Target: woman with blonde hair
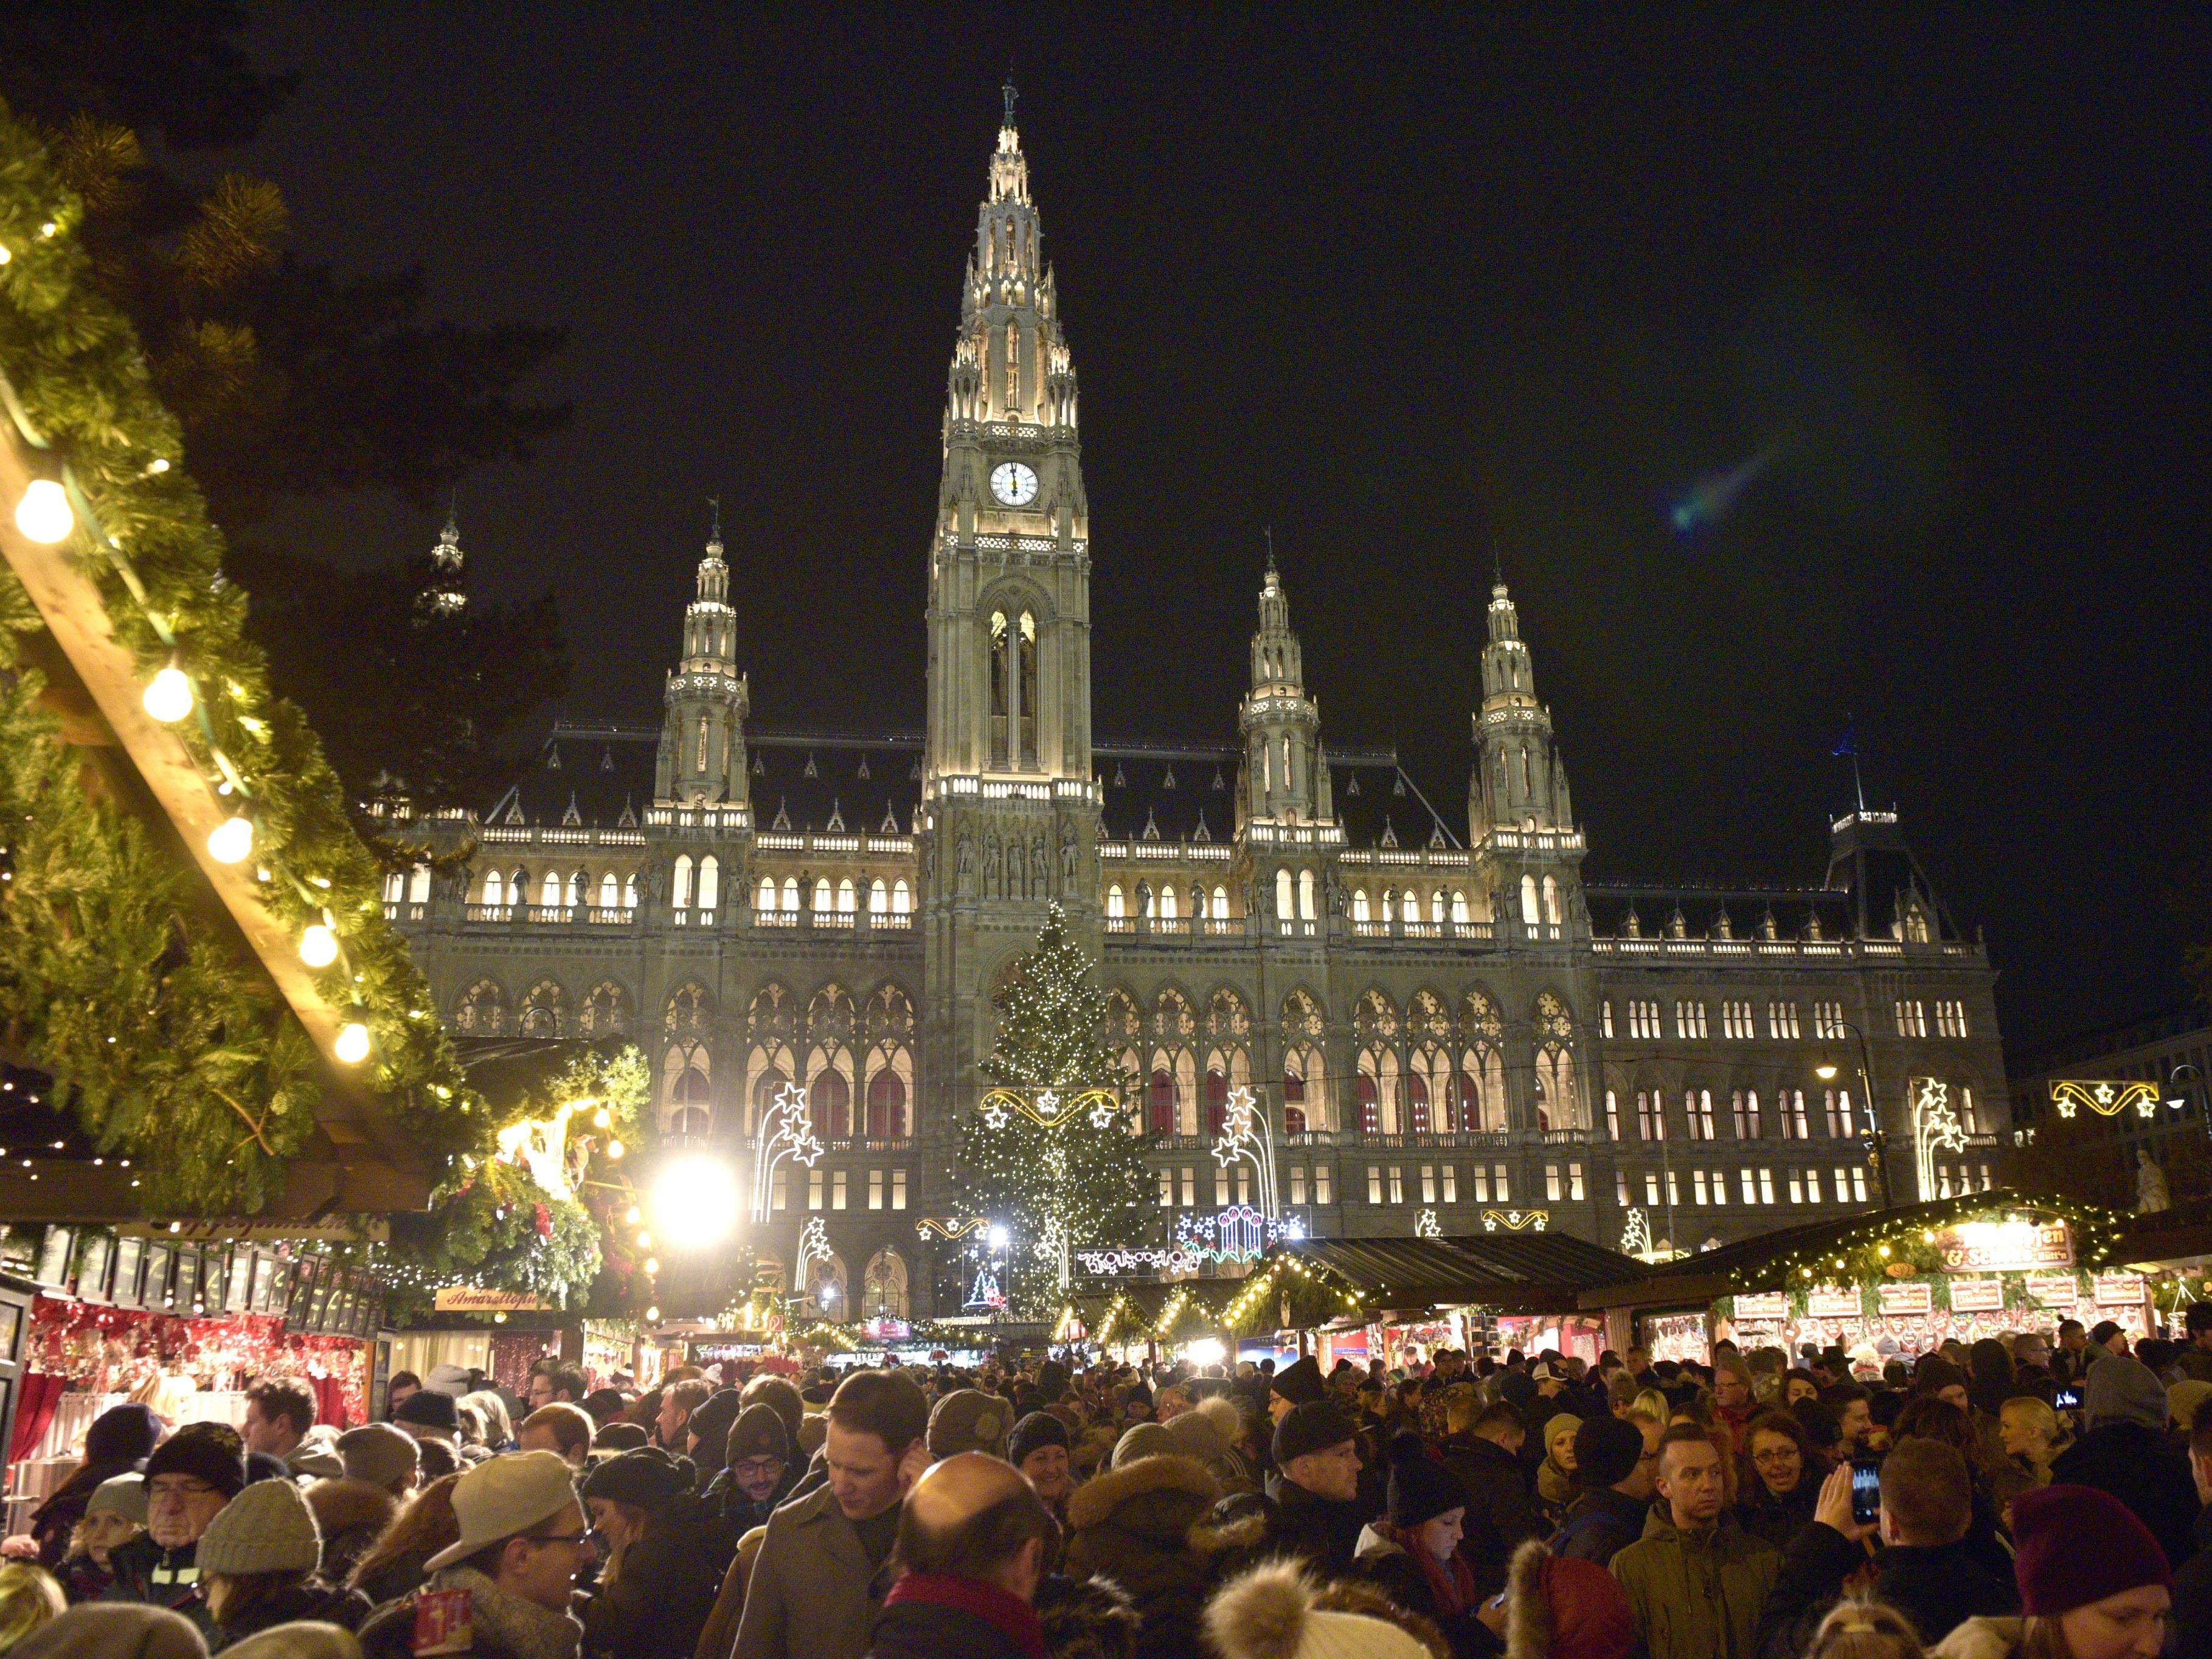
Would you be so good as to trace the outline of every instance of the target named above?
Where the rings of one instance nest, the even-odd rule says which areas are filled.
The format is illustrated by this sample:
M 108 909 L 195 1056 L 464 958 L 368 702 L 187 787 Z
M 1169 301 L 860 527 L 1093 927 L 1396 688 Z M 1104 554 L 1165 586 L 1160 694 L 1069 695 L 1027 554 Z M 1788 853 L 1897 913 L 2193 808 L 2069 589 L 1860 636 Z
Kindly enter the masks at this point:
M 27 1637 L 65 1611 L 67 1602 L 58 1582 L 42 1567 L 32 1562 L 10 1560 L 0 1565 L 0 1655 L 10 1652 Z
M 1894 1607 L 1878 1601 L 1850 1597 L 1839 1601 L 1823 1620 L 1807 1650 L 1805 1659 L 1924 1659 L 1924 1650 L 1911 1622 Z
M 1669 1423 L 1674 1415 L 1674 1410 L 1664 1395 L 1659 1389 L 1648 1388 L 1638 1391 L 1630 1403 L 1626 1414 L 1639 1414 L 1647 1416 L 1663 1425 Z
M 504 1401 L 495 1391 L 486 1388 L 463 1395 L 459 1404 L 459 1410 L 465 1413 L 473 1407 L 483 1422 L 483 1431 L 480 1443 L 490 1452 L 495 1454 L 514 1449 L 514 1438 L 511 1418 Z
M 2051 1405 L 2038 1397 L 2022 1396 L 2003 1401 L 1997 1419 L 2000 1443 L 2008 1463 L 2033 1487 L 2050 1485 L 2051 1462 L 2072 1444 L 2072 1439 Z

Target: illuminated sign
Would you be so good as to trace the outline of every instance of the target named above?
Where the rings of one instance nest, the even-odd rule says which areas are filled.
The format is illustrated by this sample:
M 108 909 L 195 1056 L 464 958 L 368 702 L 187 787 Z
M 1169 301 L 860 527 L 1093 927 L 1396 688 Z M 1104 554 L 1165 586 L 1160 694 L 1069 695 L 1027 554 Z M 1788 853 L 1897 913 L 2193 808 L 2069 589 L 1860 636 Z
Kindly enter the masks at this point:
M 2000 1279 L 1954 1279 L 1950 1285 L 1950 1304 L 1954 1312 L 2002 1311 L 2003 1305 L 2003 1285 Z
M 1924 1282 L 1883 1285 L 1877 1287 L 1878 1305 L 1882 1315 L 1890 1316 L 1923 1316 L 1932 1313 L 1932 1287 Z
M 2082 1105 L 2101 1116 L 2115 1116 L 2132 1105 L 2143 1118 L 2154 1115 L 2160 1097 L 2158 1085 L 2147 1081 L 2058 1079 L 2051 1083 L 2051 1101 L 2062 1117 L 2073 1118 Z
M 2143 1278 L 2139 1274 L 2122 1273 L 2118 1274 L 2098 1274 L 2094 1277 L 2094 1300 L 2099 1307 L 2137 1307 L 2144 1301 L 2146 1293 Z
M 537 1296 L 526 1292 L 514 1292 L 454 1285 L 438 1288 L 434 1293 L 434 1310 L 439 1312 L 501 1312 L 545 1310 L 550 1305 Z
M 1960 1223 L 1936 1230 L 1931 1242 L 1945 1267 L 1954 1271 L 1996 1272 L 2072 1267 L 2075 1259 L 2070 1231 L 2064 1222 L 2017 1221 Z
M 1246 1261 L 1258 1259 L 1267 1243 L 1303 1236 L 1303 1229 L 1297 1223 L 1265 1215 L 1249 1205 L 1231 1206 L 1212 1215 L 1188 1215 L 1178 1219 L 1176 1249 L 1218 1261 Z
M 1814 1291 L 1808 1292 L 1808 1316 L 1815 1319 L 1856 1319 L 1862 1314 L 1862 1300 L 1856 1289 L 1832 1289 Z
M 1194 1248 L 1180 1247 L 1171 1249 L 1122 1248 L 1076 1251 L 1075 1261 L 1085 1275 L 1108 1277 L 1151 1272 L 1163 1274 L 1196 1273 L 1204 1260 Z
M 1770 1294 L 1739 1296 L 1734 1299 L 1734 1319 L 1739 1323 L 1749 1322 L 1769 1322 L 1784 1321 L 1788 1316 L 1788 1298 L 1786 1293 L 1777 1292 Z
M 1548 1225 L 1548 1211 L 1492 1210 L 1482 1212 L 1480 1219 L 1485 1231 L 1545 1231 Z
M 2029 1273 L 2024 1280 L 2027 1293 L 2031 1300 L 2045 1307 L 2070 1309 L 2078 1304 L 2080 1293 L 2078 1279 L 2073 1273 Z

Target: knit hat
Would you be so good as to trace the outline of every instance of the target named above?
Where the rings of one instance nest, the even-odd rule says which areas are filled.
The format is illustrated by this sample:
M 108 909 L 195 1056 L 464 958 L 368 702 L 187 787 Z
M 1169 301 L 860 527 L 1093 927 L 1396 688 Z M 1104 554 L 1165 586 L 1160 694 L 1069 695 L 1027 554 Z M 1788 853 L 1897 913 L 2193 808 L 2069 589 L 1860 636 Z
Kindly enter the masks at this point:
M 673 1456 L 661 1449 L 647 1447 L 627 1451 L 599 1463 L 585 1479 L 581 1491 L 584 1498 L 605 1499 L 628 1504 L 645 1510 L 655 1510 L 692 1486 L 696 1467 L 687 1458 Z
M 1607 1414 L 1584 1419 L 1576 1432 L 1577 1481 L 1587 1491 L 1612 1486 L 1632 1474 L 1643 1457 L 1644 1448 L 1643 1433 L 1635 1423 Z
M 1622 1659 L 1638 1647 L 1632 1609 L 1624 1589 L 1610 1572 L 1594 1560 L 1553 1556 L 1541 1540 L 1531 1540 L 1520 1546 L 1511 1560 L 1506 1589 L 1508 1653 L 1544 1655 L 1548 1659 Z
M 273 1454 L 258 1451 L 248 1451 L 245 1460 L 246 1485 L 250 1486 L 256 1484 L 273 1480 L 290 1483 L 294 1473 L 284 1460 Z
M 1572 1413 L 1560 1413 L 1549 1419 L 1544 1427 L 1542 1439 L 1544 1449 L 1547 1457 L 1554 1440 L 1563 1431 L 1579 1432 L 1582 1419 Z
M 726 1457 L 728 1433 L 744 1407 L 738 1390 L 727 1389 L 717 1391 L 692 1412 L 685 1427 L 689 1433 L 697 1437 L 699 1456 L 710 1463 Z
M 100 1483 L 86 1504 L 85 1516 L 104 1510 L 114 1512 L 139 1525 L 146 1523 L 148 1505 L 143 1476 L 128 1473 Z
M 650 1443 L 650 1437 L 642 1425 L 625 1422 L 616 1422 L 602 1426 L 593 1437 L 592 1448 L 594 1451 L 622 1451 L 645 1447 Z
M 1361 1614 L 1320 1609 L 1315 1604 L 1318 1586 L 1293 1559 L 1271 1561 L 1228 1583 L 1206 1607 L 1203 1622 L 1214 1650 L 1226 1659 L 1429 1659 L 1429 1648 L 1402 1627 Z
M 1066 1426 L 1059 1419 L 1048 1412 L 1039 1411 L 1024 1417 L 1016 1424 L 1009 1437 L 1006 1454 L 1007 1460 L 1018 1467 L 1034 1451 L 1047 1445 L 1056 1445 L 1065 1449 L 1072 1446 Z
M 2185 1431 L 2192 1426 L 2196 1411 L 2203 1401 L 2212 1397 L 2212 1382 L 2188 1378 L 2169 1385 L 2166 1389 L 2168 1419 Z
M 343 1464 L 343 1478 L 386 1488 L 412 1477 L 420 1467 L 421 1453 L 413 1437 L 387 1423 L 372 1423 L 348 1431 L 337 1440 L 337 1448 Z
M 1276 1374 L 1272 1381 L 1271 1391 L 1296 1405 L 1323 1399 L 1324 1385 L 1317 1362 L 1312 1356 L 1304 1356 Z
M 458 1432 L 459 1420 L 456 1399 L 453 1395 L 426 1386 L 410 1395 L 392 1412 L 392 1421 L 444 1433 L 449 1437 Z
M 929 1413 L 926 1446 L 932 1459 L 941 1460 L 970 1450 L 1000 1457 L 1013 1420 L 1012 1406 L 1000 1397 L 975 1389 L 957 1389 L 942 1397 Z
M 236 1498 L 247 1482 L 244 1443 L 236 1431 L 226 1425 L 211 1422 L 195 1422 L 184 1426 L 152 1452 L 143 1471 L 149 1486 L 153 1480 L 162 1474 L 180 1474 L 201 1480 L 231 1498 Z
M 1967 1382 L 1966 1375 L 1961 1369 L 1938 1355 L 1925 1355 L 1916 1364 L 1913 1375 L 1914 1392 L 1930 1397 L 1936 1395 L 1942 1389 L 1954 1385 L 1964 1388 Z
M 86 1431 L 85 1464 L 117 1463 L 135 1464 L 150 1455 L 161 1437 L 162 1425 L 149 1406 L 134 1401 L 116 1406 L 101 1413 Z
M 2011 1505 L 2016 1545 L 2014 1569 L 2024 1613 L 2050 1618 L 2143 1585 L 2172 1586 L 2171 1572 L 2166 1553 L 2147 1527 L 2118 1499 L 2101 1491 L 2075 1485 L 2057 1484 L 2020 1493 Z
M 424 1563 L 425 1572 L 435 1572 L 470 1557 L 490 1545 L 520 1534 L 558 1515 L 577 1501 L 569 1464 L 551 1451 L 532 1451 L 500 1455 L 465 1469 L 452 1490 L 452 1503 L 459 1528 L 459 1539 Z
M 196 1562 L 202 1572 L 235 1577 L 262 1573 L 314 1571 L 321 1561 L 321 1535 L 314 1516 L 299 1487 L 289 1480 L 269 1480 L 251 1484 L 215 1516 L 198 1540 Z
M 24 1638 L 11 1651 L 11 1659 L 204 1659 L 208 1649 L 198 1629 L 179 1613 L 143 1604 L 101 1601 L 77 1604 Z
M 1133 1425 L 1122 1434 L 1114 1448 L 1110 1467 L 1118 1469 L 1145 1457 L 1182 1455 L 1184 1448 L 1165 1426 L 1152 1422 L 1141 1422 Z
M 344 1477 L 343 1459 L 337 1449 L 337 1428 L 329 1424 L 318 1424 L 311 1427 L 300 1443 L 283 1460 L 290 1474 L 333 1479 Z
M 468 1369 L 451 1363 L 434 1366 L 424 1381 L 424 1391 L 442 1393 L 457 1401 L 470 1390 L 470 1377 Z
M 2082 1395 L 2087 1425 L 2093 1430 L 2107 1422 L 2129 1422 L 2162 1431 L 2168 1418 L 2166 1389 L 2148 1367 L 2131 1356 L 2110 1356 L 2090 1369 Z
M 1563 1362 L 1553 1356 L 1547 1356 L 1538 1358 L 1530 1367 L 1528 1374 L 1532 1380 L 1540 1383 L 1546 1381 L 1569 1381 L 1569 1374 Z
M 771 1457 L 787 1464 L 793 1455 L 789 1436 L 781 1415 L 764 1401 L 758 1401 L 743 1408 L 731 1425 L 725 1442 L 725 1468 L 757 1457 Z
M 1391 1468 L 1388 1486 L 1388 1519 L 1400 1528 L 1413 1528 L 1455 1509 L 1465 1509 L 1468 1496 L 1461 1480 L 1438 1463 L 1431 1462 L 1418 1434 L 1405 1433 L 1393 1437 L 1389 1450 Z
M 1298 1456 L 1328 1449 L 1357 1437 L 1357 1427 L 1350 1417 L 1336 1407 L 1321 1400 L 1310 1400 L 1296 1406 L 1276 1425 L 1271 1447 L 1278 1468 L 1285 1468 Z

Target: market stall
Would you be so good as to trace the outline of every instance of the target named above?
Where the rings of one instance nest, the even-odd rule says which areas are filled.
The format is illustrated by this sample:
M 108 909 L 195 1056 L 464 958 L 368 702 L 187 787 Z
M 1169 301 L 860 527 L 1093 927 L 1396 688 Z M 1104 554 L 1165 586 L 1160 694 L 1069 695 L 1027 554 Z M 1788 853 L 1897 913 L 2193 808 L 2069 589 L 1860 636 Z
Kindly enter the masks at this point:
M 1640 1271 L 1635 1278 L 1590 1288 L 1578 1299 L 1584 1312 L 1606 1316 L 1614 1347 L 1647 1346 L 1656 1358 L 1709 1362 L 1713 1342 L 1730 1339 L 1740 1346 L 1840 1346 L 1863 1359 L 1911 1358 L 1953 1340 L 1966 1343 L 2008 1332 L 2054 1329 L 2062 1319 L 2111 1320 L 2135 1337 L 2155 1329 L 2148 1280 L 2127 1267 L 2123 1229 L 2129 1218 L 2068 1200 L 1998 1190 L 1781 1230 Z

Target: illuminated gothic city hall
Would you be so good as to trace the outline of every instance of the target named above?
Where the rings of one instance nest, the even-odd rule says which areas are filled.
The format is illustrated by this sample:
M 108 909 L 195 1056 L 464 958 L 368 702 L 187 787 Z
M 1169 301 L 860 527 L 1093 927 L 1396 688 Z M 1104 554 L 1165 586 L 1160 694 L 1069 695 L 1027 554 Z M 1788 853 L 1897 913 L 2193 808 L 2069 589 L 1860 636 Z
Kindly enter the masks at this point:
M 457 1030 L 472 1036 L 629 1033 L 653 1058 L 662 1125 L 728 1146 L 748 1173 L 760 1117 L 785 1086 L 803 1089 L 824 1155 L 776 1168 L 761 1252 L 789 1266 L 803 1226 L 818 1218 L 830 1255 L 817 1264 L 851 1317 L 954 1313 L 962 1297 L 957 1247 L 944 1238 L 955 1121 L 976 1106 L 994 1030 L 989 991 L 1056 901 L 1099 954 L 1168 1239 L 1176 1221 L 1251 1200 L 1249 1165 L 1225 1170 L 1210 1151 L 1233 1091 L 1250 1087 L 1271 1124 L 1279 1202 L 1309 1234 L 1362 1237 L 1547 1228 L 1617 1247 L 1630 1229 L 1685 1249 L 1878 1206 L 1883 1174 L 1867 1156 L 1876 1114 L 1896 1202 L 1987 1187 L 2008 1102 L 1987 952 L 1946 913 L 1892 813 L 1859 810 L 1830 825 L 1831 860 L 1816 886 L 1734 890 L 1587 886 L 1566 766 L 1506 586 L 1467 622 L 1463 699 L 1426 714 L 1470 721 L 1464 816 L 1454 781 L 1409 777 L 1390 751 L 1331 749 L 1304 684 L 1291 589 L 1269 562 L 1257 582 L 1249 690 L 1237 711 L 1173 711 L 1188 741 L 1120 746 L 1093 740 L 1089 516 L 1079 456 L 1078 376 L 1018 134 L 1010 119 L 991 158 L 947 375 L 937 518 L 915 550 L 929 562 L 927 731 L 810 732 L 749 701 L 747 653 L 764 648 L 719 534 L 705 546 L 658 730 L 562 724 L 524 777 L 475 815 L 428 825 L 434 841 L 476 848 L 467 875 L 395 877 L 386 899 Z

